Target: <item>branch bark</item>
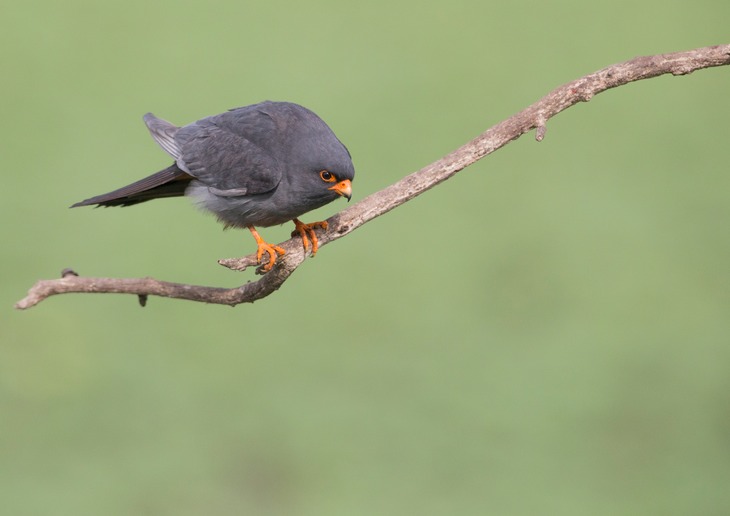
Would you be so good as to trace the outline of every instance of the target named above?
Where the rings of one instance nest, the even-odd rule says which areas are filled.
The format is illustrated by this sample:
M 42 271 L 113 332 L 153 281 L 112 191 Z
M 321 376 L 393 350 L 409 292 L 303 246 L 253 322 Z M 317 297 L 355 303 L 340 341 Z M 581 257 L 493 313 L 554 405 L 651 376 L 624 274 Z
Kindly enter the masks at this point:
M 320 247 L 345 236 L 369 221 L 401 205 L 451 177 L 468 166 L 531 130 L 536 128 L 536 140 L 541 141 L 545 137 L 547 121 L 562 111 L 580 102 L 587 102 L 598 93 L 639 80 L 656 77 L 664 74 L 685 75 L 697 70 L 730 64 L 730 45 L 719 45 L 680 52 L 639 57 L 601 69 L 557 88 L 532 105 L 492 127 L 471 141 L 435 162 L 405 177 L 396 183 L 368 197 L 328 219 L 329 230 L 318 234 Z M 277 265 L 260 279 L 231 289 L 163 282 L 152 278 L 135 278 L 125 279 L 81 277 L 67 270 L 60 279 L 38 281 L 29 291 L 27 296 L 14 306 L 19 309 L 27 309 L 53 295 L 67 293 L 121 293 L 138 295 L 142 306 L 150 295 L 234 306 L 262 299 L 277 290 L 306 258 L 299 236 L 280 244 L 287 253 L 277 260 Z M 234 270 L 242 271 L 257 264 L 254 254 L 239 258 L 219 260 L 220 264 Z

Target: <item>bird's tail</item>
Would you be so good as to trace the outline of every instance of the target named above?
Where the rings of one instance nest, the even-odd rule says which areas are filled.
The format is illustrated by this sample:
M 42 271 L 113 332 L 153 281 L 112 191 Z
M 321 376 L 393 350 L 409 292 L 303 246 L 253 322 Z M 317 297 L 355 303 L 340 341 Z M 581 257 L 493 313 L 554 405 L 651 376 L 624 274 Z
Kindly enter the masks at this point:
M 158 198 L 182 196 L 193 177 L 180 169 L 177 165 L 173 164 L 169 167 L 148 177 L 108 193 L 93 197 L 74 204 L 70 207 L 94 205 L 103 206 L 128 206 Z

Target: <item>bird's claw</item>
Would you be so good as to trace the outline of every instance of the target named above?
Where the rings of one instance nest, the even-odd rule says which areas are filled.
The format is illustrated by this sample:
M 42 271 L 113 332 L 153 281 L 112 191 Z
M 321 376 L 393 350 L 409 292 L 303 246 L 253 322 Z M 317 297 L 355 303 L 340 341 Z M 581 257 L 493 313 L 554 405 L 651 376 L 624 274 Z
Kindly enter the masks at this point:
M 329 224 L 325 221 L 314 222 L 309 224 L 303 223 L 297 219 L 293 220 L 296 230 L 293 236 L 298 233 L 302 240 L 302 242 L 305 252 L 309 249 L 311 239 L 312 256 L 315 256 L 318 249 L 318 240 L 314 229 L 320 229 L 327 230 Z
M 265 242 L 261 237 L 253 226 L 248 226 L 248 228 L 255 239 L 258 247 L 257 250 L 257 263 L 261 264 L 264 253 L 268 253 L 268 262 L 261 266 L 260 270 L 262 274 L 270 271 L 273 267 L 276 261 L 278 255 L 285 255 L 285 250 L 278 246 Z
M 262 273 L 269 272 L 273 267 L 276 261 L 278 255 L 282 256 L 285 254 L 285 250 L 278 246 L 271 244 L 262 241 L 258 243 L 257 256 L 257 262 L 261 264 L 264 253 L 268 253 L 268 262 L 262 266 Z

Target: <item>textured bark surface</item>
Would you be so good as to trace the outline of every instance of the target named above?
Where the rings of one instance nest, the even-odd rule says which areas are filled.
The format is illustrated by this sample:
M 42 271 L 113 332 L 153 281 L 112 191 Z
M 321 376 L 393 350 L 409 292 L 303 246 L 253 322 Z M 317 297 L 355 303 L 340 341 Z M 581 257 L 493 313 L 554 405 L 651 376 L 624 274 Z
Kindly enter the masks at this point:
M 545 137 L 547 121 L 560 112 L 580 102 L 589 101 L 593 96 L 606 90 L 636 81 L 666 74 L 683 75 L 702 69 L 730 64 L 730 45 L 719 45 L 682 52 L 639 57 L 601 69 L 557 88 L 532 105 L 489 129 L 471 141 L 439 160 L 405 177 L 396 183 L 368 197 L 328 219 L 329 228 L 326 232 L 318 231 L 320 247 L 348 234 L 369 221 L 401 205 L 451 177 L 468 166 L 531 130 L 536 128 L 536 140 L 540 141 Z M 150 278 L 134 278 L 126 279 L 82 277 L 71 271 L 65 271 L 60 279 L 38 281 L 30 290 L 27 296 L 15 305 L 18 309 L 30 308 L 50 296 L 65 293 L 118 293 L 138 295 L 142 306 L 150 295 L 234 306 L 241 303 L 254 302 L 276 291 L 306 258 L 299 236 L 280 244 L 287 253 L 277 260 L 276 266 L 258 280 L 230 289 L 165 282 Z M 239 272 L 257 264 L 255 254 L 240 258 L 220 260 L 220 264 Z

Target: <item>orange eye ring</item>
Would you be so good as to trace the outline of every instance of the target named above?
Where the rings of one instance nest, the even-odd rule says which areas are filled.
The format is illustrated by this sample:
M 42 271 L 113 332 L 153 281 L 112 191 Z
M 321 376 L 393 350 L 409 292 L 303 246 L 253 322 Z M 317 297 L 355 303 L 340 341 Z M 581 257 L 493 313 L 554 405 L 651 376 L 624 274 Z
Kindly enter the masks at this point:
M 319 172 L 320 178 L 324 181 L 328 183 L 332 183 L 336 182 L 336 178 L 334 174 L 333 174 L 327 170 L 323 170 Z

